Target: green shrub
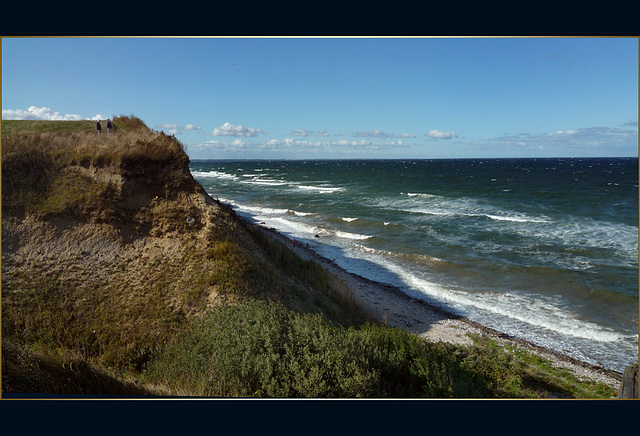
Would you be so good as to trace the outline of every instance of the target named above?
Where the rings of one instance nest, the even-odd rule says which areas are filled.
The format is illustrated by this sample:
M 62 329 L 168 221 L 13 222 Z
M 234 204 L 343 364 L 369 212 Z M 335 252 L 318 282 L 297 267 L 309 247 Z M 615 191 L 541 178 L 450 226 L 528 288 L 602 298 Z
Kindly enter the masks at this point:
M 362 345 L 352 331 L 327 324 L 317 315 L 302 315 L 285 309 L 280 305 L 253 300 L 238 305 L 222 304 L 203 317 L 168 350 L 149 370 L 150 377 L 166 379 L 174 391 L 186 391 L 208 396 L 309 397 L 359 397 L 369 395 L 377 376 L 370 368 L 362 350 Z
M 523 388 L 523 373 L 512 357 L 502 353 L 492 345 L 460 348 L 449 344 L 426 342 L 404 330 L 371 324 L 348 328 L 331 325 L 317 315 L 289 311 L 279 304 L 251 300 L 234 305 L 227 303 L 217 306 L 192 325 L 150 365 L 146 377 L 154 383 L 166 383 L 171 392 L 192 395 L 232 397 L 272 397 L 355 398 L 359 397 L 382 398 L 426 398 L 537 397 L 535 390 Z
M 67 213 L 80 217 L 84 215 L 104 211 L 110 207 L 115 201 L 117 196 L 117 189 L 114 184 L 98 182 L 88 176 L 82 174 L 70 172 L 61 177 L 55 179 L 51 185 L 48 195 L 37 205 L 36 209 L 37 215 L 42 216 Z

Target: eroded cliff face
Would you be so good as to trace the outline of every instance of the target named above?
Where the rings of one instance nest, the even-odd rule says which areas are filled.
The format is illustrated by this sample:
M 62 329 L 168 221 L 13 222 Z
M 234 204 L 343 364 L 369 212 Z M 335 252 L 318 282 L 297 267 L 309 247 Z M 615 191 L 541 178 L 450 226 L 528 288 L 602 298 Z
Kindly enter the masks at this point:
M 80 173 L 99 183 L 107 182 L 111 184 L 114 192 L 110 201 L 80 215 L 77 210 L 43 217 L 16 209 L 4 211 L 2 219 L 2 280 L 5 309 L 5 330 L 11 326 L 13 302 L 18 293 L 35 293 L 44 290 L 67 293 L 65 300 L 56 306 L 56 297 L 47 303 L 50 310 L 65 310 L 71 313 L 100 312 L 99 303 L 109 304 L 114 309 L 121 304 L 124 316 L 112 318 L 135 326 L 135 314 L 125 315 L 130 311 L 143 311 L 153 299 L 147 294 L 158 282 L 163 275 L 172 274 L 172 285 L 165 279 L 167 287 L 171 288 L 180 275 L 188 276 L 189 268 L 184 260 L 188 253 L 194 253 L 208 244 L 208 236 L 221 207 L 205 194 L 192 178 L 187 169 L 170 175 L 181 185 L 166 179 L 168 172 L 149 166 L 147 171 L 120 171 L 117 167 L 99 168 L 78 166 L 67 170 Z M 162 290 L 169 301 L 162 302 L 177 314 L 205 310 L 207 300 L 214 289 L 203 287 L 201 296 L 193 296 L 192 301 L 184 301 L 179 292 L 172 296 L 171 289 Z M 181 262 L 188 270 L 182 271 L 179 266 Z M 124 299 L 111 298 L 119 293 Z
M 81 135 L 75 139 L 68 134 L 9 139 L 7 148 L 3 137 L 3 189 L 2 220 L 2 296 L 3 392 L 94 393 L 122 393 L 122 383 L 115 388 L 94 388 L 86 378 L 72 386 L 52 375 L 55 371 L 69 375 L 70 364 L 93 367 L 86 375 L 105 374 L 106 368 L 139 373 L 152 358 L 195 319 L 220 302 L 249 298 L 274 299 L 293 310 L 318 312 L 330 319 L 350 320 L 355 314 L 343 283 L 329 276 L 322 268 L 299 259 L 286 246 L 240 218 L 230 207 L 211 198 L 191 176 L 186 155 L 174 137 L 147 132 L 109 137 L 109 145 Z
M 3 202 L 2 219 L 2 327 L 4 356 L 16 356 L 8 350 L 30 350 L 37 345 L 45 355 L 60 354 L 106 366 L 132 365 L 139 369 L 158 346 L 171 338 L 188 317 L 205 312 L 224 291 L 221 285 L 209 279 L 208 272 L 217 268 L 218 262 L 206 256 L 207 249 L 216 242 L 211 236 L 216 228 L 225 228 L 234 220 L 232 211 L 209 197 L 190 174 L 186 155 L 177 153 L 175 158 L 152 159 L 140 154 L 116 160 L 71 160 L 51 171 L 33 176 L 39 183 L 20 183 L 17 179 L 29 173 L 29 168 L 40 168 L 34 158 L 22 159 L 22 165 L 12 165 L 11 155 L 3 157 L 3 181 L 9 176 L 15 183 L 6 185 L 3 191 L 11 201 Z M 13 387 L 22 372 L 9 365 L 3 373 L 5 381 L 13 375 Z M 40 353 L 33 362 L 42 363 L 44 357 Z
M 66 166 L 53 184 L 58 184 L 60 180 L 83 180 L 85 193 L 96 187 L 107 187 L 100 191 L 96 190 L 92 195 L 96 198 L 87 200 L 62 192 L 62 199 L 57 211 L 37 214 L 15 205 L 3 207 L 2 226 L 2 245 L 3 261 L 11 259 L 36 265 L 48 264 L 51 270 L 71 270 L 86 269 L 94 277 L 104 275 L 109 270 L 108 265 L 116 261 L 128 249 L 146 244 L 145 240 L 151 238 L 174 240 L 177 245 L 186 235 L 193 237 L 204 228 L 208 211 L 217 206 L 190 175 L 187 162 L 152 163 L 143 161 L 123 162 L 119 165 L 110 164 L 101 166 L 84 163 Z M 20 177 L 20 174 L 9 174 L 8 177 Z M 51 200 L 44 198 L 43 203 Z

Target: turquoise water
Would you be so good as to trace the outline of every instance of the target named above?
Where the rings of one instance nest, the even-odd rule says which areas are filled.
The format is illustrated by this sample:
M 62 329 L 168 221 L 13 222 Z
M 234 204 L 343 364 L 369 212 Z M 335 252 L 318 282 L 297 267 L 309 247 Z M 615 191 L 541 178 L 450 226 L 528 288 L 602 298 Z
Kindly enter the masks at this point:
M 273 228 L 308 245 L 348 270 L 368 278 L 400 287 L 407 293 L 498 330 L 571 355 L 582 360 L 619 371 L 638 357 L 638 158 L 574 159 L 503 159 L 264 161 L 192 161 L 191 172 L 211 196 L 232 205 L 239 214 Z

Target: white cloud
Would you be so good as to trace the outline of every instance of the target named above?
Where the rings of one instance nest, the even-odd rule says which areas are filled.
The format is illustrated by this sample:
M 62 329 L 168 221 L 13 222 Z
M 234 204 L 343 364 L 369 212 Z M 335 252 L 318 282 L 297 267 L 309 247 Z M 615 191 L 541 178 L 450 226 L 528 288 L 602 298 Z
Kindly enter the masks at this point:
M 52 110 L 51 108 L 45 107 L 30 106 L 26 111 L 21 109 L 10 110 L 2 110 L 2 119 L 11 120 L 69 120 L 73 121 L 87 119 L 103 119 L 102 115 L 97 115 L 92 118 L 85 118 L 76 114 L 67 114 L 63 115 L 58 112 Z
M 268 134 L 260 129 L 252 128 L 251 127 L 235 126 L 227 122 L 221 126 L 214 129 L 211 134 L 214 136 L 222 136 L 245 137 L 256 137 L 260 134 Z
M 503 147 L 515 149 L 545 150 L 550 153 L 564 152 L 572 155 L 576 153 L 598 154 L 605 156 L 612 154 L 626 155 L 630 153 L 637 154 L 638 140 L 638 132 L 634 129 L 603 127 L 591 127 L 562 131 L 558 131 L 554 133 L 531 134 L 525 133 L 510 135 L 489 139 L 490 143 Z
M 449 131 L 445 132 L 438 130 L 433 129 L 435 130 L 430 130 L 427 134 L 427 136 L 437 139 L 450 139 L 454 137 L 457 137 L 457 134 L 453 131 Z
M 180 127 L 176 124 L 162 123 L 161 126 L 161 130 L 170 135 L 177 135 L 181 134 L 181 132 Z
M 573 135 L 578 133 L 578 131 L 576 130 L 569 130 L 565 131 L 558 131 L 550 135 Z
M 161 130 L 168 134 L 173 135 L 178 135 L 182 134 L 182 130 L 192 131 L 203 130 L 200 126 L 193 124 L 188 124 L 184 127 L 180 127 L 177 123 L 161 123 L 159 130 Z
M 305 136 L 313 135 L 314 132 L 313 131 L 301 130 L 294 130 L 292 133 L 292 135 L 297 136 Z
M 307 136 L 325 137 L 332 136 L 325 130 L 320 130 L 316 132 L 312 131 L 298 129 L 291 132 L 291 135 L 296 136 L 309 137 Z
M 304 138 L 296 138 L 287 137 L 283 138 L 276 138 L 263 142 L 254 143 L 250 142 L 246 142 L 239 137 L 231 142 L 227 142 L 216 140 L 207 141 L 206 143 L 190 146 L 190 151 L 205 152 L 231 152 L 235 153 L 239 152 L 246 153 L 281 152 L 301 154 L 306 153 L 330 154 L 339 153 L 353 154 L 354 153 L 392 149 L 406 146 L 401 139 L 379 143 L 366 139 L 350 140 L 342 139 L 331 141 L 315 141 Z
M 371 131 L 365 132 L 359 130 L 353 135 L 356 137 L 367 137 L 390 138 L 415 138 L 415 136 L 407 133 L 403 133 L 398 135 L 394 133 L 386 133 L 381 131 L 377 129 Z

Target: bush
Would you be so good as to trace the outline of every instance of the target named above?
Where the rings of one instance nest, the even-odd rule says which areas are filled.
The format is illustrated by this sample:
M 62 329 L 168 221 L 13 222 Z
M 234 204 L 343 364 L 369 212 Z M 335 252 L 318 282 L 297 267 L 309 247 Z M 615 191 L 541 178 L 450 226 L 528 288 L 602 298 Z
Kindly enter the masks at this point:
M 149 377 L 168 380 L 174 392 L 189 392 L 207 396 L 243 397 L 247 396 L 268 397 L 362 397 L 371 394 L 378 375 L 369 366 L 362 349 L 362 344 L 350 330 L 330 326 L 317 315 L 302 315 L 285 309 L 278 304 L 252 300 L 238 305 L 220 304 L 194 324 L 193 329 L 183 335 L 149 370 Z
M 151 382 L 168 384 L 171 392 L 191 395 L 233 397 L 269 397 L 358 398 L 436 398 L 459 397 L 464 398 L 537 396 L 521 388 L 522 372 L 512 360 L 490 347 L 459 348 L 449 344 L 425 342 L 416 336 L 403 330 L 369 323 L 359 328 L 333 326 L 314 314 L 302 314 L 287 310 L 279 304 L 252 300 L 236 304 L 224 303 L 214 308 L 200 319 L 152 362 L 146 375 Z

